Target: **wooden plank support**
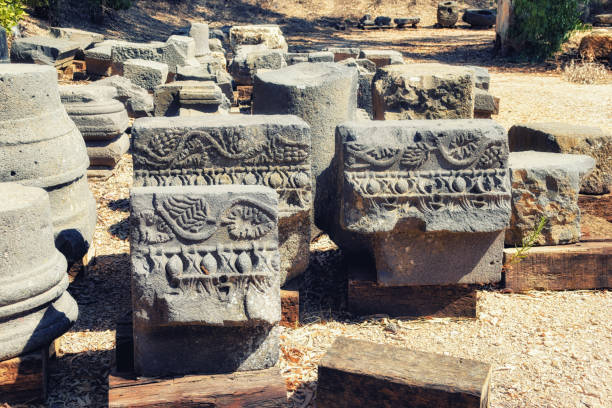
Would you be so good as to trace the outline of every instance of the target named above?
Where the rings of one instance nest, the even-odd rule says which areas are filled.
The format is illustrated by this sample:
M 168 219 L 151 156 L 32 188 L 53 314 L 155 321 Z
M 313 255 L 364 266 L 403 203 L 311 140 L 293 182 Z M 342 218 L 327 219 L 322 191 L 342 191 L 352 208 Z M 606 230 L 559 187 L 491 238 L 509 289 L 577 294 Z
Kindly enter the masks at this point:
M 377 314 L 386 314 L 392 317 L 421 317 L 425 316 L 440 317 L 462 317 L 473 318 L 477 317 L 477 291 L 481 286 L 477 285 L 421 286 L 383 286 L 376 282 L 375 271 L 354 265 L 349 267 L 348 277 L 348 308 L 351 313 L 362 316 Z
M 42 350 L 30 353 L 8 360 L 0 361 L 0 405 L 5 403 L 12 404 L 28 404 L 42 402 L 46 399 L 47 392 L 48 366 L 49 353 L 47 349 Z
M 109 392 L 108 397 L 109 407 L 205 407 L 210 408 L 235 407 L 264 408 L 287 407 L 287 398 L 285 382 L 278 368 L 273 368 L 264 370 L 239 372 L 220 375 L 191 375 L 178 378 L 166 379 L 136 378 L 132 376 L 109 375 Z
M 602 242 L 584 242 L 568 245 L 535 247 L 530 250 L 524 260 L 507 268 L 505 274 L 505 287 L 520 292 L 531 290 L 574 290 L 608 288 L 612 287 L 612 241 L 604 241 Z M 508 264 L 516 249 L 504 249 L 504 264 Z
M 395 407 L 482 408 L 489 407 L 489 398 L 491 366 L 482 362 L 411 350 L 396 346 L 376 344 L 371 342 L 340 337 L 334 343 L 323 358 L 318 368 L 317 408 L 368 407 Z
M 293 328 L 297 327 L 299 324 L 299 291 L 285 290 L 281 290 L 281 320 L 280 324 L 286 327 Z
M 602 195 L 590 195 L 580 194 L 578 202 L 581 211 L 607 220 L 608 222 L 612 222 L 612 193 L 608 194 Z

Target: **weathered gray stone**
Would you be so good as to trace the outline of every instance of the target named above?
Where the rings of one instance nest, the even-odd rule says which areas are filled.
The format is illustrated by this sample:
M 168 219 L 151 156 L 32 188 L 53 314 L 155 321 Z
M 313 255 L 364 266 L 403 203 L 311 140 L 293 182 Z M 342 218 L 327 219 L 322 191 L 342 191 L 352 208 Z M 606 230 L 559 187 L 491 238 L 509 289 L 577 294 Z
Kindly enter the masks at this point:
M 158 86 L 166 83 L 168 76 L 169 69 L 167 64 L 159 62 L 139 59 L 131 59 L 123 62 L 123 76 L 136 85 L 151 92 Z
M 224 53 L 225 51 L 222 44 L 221 40 L 220 40 L 216 38 L 209 38 L 209 48 L 211 52 L 215 52 Z
M 15 183 L 0 183 L 0 255 L 0 344 L 0 362 L 28 352 L 48 347 L 51 342 L 69 329 L 76 319 L 78 314 L 77 304 L 67 292 L 68 282 L 66 258 L 54 247 L 53 228 L 49 197 L 43 189 L 23 186 Z
M 404 64 L 403 56 L 399 51 L 391 50 L 369 49 L 362 49 L 359 55 L 359 59 L 367 59 L 375 63 L 377 67 L 381 67 L 389 65 L 399 65 Z
M 186 66 L 177 68 L 176 81 L 216 81 L 216 75 L 215 71 L 211 70 L 209 65 L 202 65 L 198 66 Z
M 80 259 L 86 252 L 92 239 L 96 220 L 96 205 L 84 176 L 89 163 L 83 138 L 61 103 L 57 83 L 57 71 L 52 67 L 27 64 L 1 64 L 0 69 L 0 182 L 16 182 L 26 185 L 44 188 L 49 194 L 52 213 L 56 247 L 72 262 Z
M 203 113 L 215 113 L 229 109 L 229 102 L 218 86 L 213 81 L 175 81 L 158 87 L 155 91 L 155 116 L 178 116 L 182 114 L 182 110 L 194 110 Z
M 490 119 L 492 115 L 497 115 L 499 112 L 499 98 L 495 97 L 488 92 L 480 88 L 476 88 L 474 95 L 474 118 L 483 118 Z
M 86 31 L 72 28 L 56 27 L 51 27 L 50 32 L 53 37 L 62 39 L 74 42 L 80 45 L 81 50 L 85 50 L 96 44 L 104 41 L 104 35 L 102 34 Z
M 582 180 L 580 192 L 587 194 L 606 194 L 612 191 L 612 135 L 605 132 L 601 128 L 552 122 L 553 123 L 534 123 L 515 125 L 509 131 L 509 142 L 511 152 L 531 150 L 545 152 L 572 154 L 583 154 L 593 157 L 596 161 L 596 168 L 589 176 Z
M 86 144 L 87 152 L 90 162 L 90 166 L 99 167 L 107 167 L 114 168 L 129 149 L 130 145 L 130 140 L 127 134 L 124 133 L 111 140 L 93 141 L 87 141 Z
M 496 10 L 486 9 L 466 9 L 462 17 L 462 20 L 467 23 L 474 27 L 494 27 L 496 20 Z
M 57 38 L 40 36 L 23 38 L 16 38 L 13 42 L 11 48 L 11 61 L 15 63 L 34 63 L 44 65 L 51 65 L 57 67 L 62 67 L 70 64 L 80 47 L 78 43 Z
M 454 27 L 458 20 L 459 16 L 459 4 L 455 1 L 443 1 L 438 4 L 437 15 L 437 22 L 440 27 L 450 28 Z
M 509 227 L 506 231 L 505 238 L 506 245 L 521 246 L 522 240 L 534 230 L 543 216 L 548 220 L 535 245 L 558 245 L 578 242 L 580 238 L 580 210 L 578 206 L 578 196 L 581 179 L 592 171 L 595 165 L 595 160 L 588 156 L 524 151 L 510 153 L 510 160 L 512 191 L 512 213 Z
M 396 65 L 378 69 L 373 81 L 373 96 L 374 115 L 376 120 L 419 119 L 464 119 L 473 117 L 475 85 L 472 69 L 435 63 L 420 64 Z
M 501 278 L 503 234 L 510 217 L 510 185 L 506 131 L 494 122 L 486 120 L 414 120 L 415 121 L 351 122 L 338 126 L 336 147 L 338 191 L 335 219 L 340 223 L 331 229 L 331 237 L 343 250 L 360 255 L 369 254 L 374 257 L 379 283 L 389 285 L 437 285 L 498 282 Z
M 236 82 L 241 85 L 252 85 L 253 78 L 259 69 L 267 69 L 276 70 L 281 68 L 287 66 L 282 51 L 270 49 L 262 45 L 243 45 L 238 48 L 230 66 L 229 71 Z
M 308 62 L 308 53 L 289 53 L 289 52 L 284 54 L 284 57 L 286 61 L 287 65 L 294 65 L 299 63 Z
M 154 109 L 154 100 L 152 95 L 142 88 L 134 84 L 129 79 L 116 75 L 91 83 L 95 85 L 110 86 L 115 88 L 117 92 L 117 99 L 124 104 L 128 112 L 129 116 L 138 118 L 139 117 L 152 116 Z
M 288 48 L 286 41 L 279 26 L 277 25 L 247 25 L 245 26 L 235 26 L 230 28 L 230 46 L 233 52 L 236 52 L 239 46 L 244 45 L 253 45 L 262 44 L 271 49 L 278 49 L 287 52 Z
M 204 55 L 210 54 L 211 51 L 209 47 L 209 29 L 208 24 L 204 23 L 192 23 L 189 32 L 189 36 L 193 38 L 195 42 L 195 56 L 198 57 Z
M 394 18 L 394 21 L 397 26 L 397 28 L 404 28 L 408 25 L 412 25 L 412 28 L 417 28 L 417 26 L 420 22 L 421 21 L 420 17 L 408 17 L 404 18 Z
M 330 194 L 335 183 L 331 176 L 329 167 L 334 155 L 335 127 L 342 122 L 355 119 L 358 83 L 358 74 L 356 69 L 335 63 L 301 63 L 278 70 L 260 73 L 255 76 L 253 91 L 252 109 L 254 114 L 292 114 L 298 116 L 310 125 L 312 138 L 312 165 L 314 208 L 314 221 L 319 228 L 325 228 L 326 218 L 330 204 Z
M 2 27 L 0 27 L 0 63 L 6 63 L 10 62 L 6 30 Z
M 360 48 L 338 47 L 329 47 L 325 50 L 334 53 L 334 61 L 337 62 L 347 59 L 352 58 L 357 59 L 360 54 Z
M 374 119 L 374 114 L 372 98 L 372 83 L 376 70 L 376 66 L 372 61 L 365 59 L 360 59 L 356 60 L 352 58 L 348 58 L 341 61 L 340 63 L 349 66 L 357 68 L 359 73 L 358 82 L 359 82 L 359 86 L 357 98 L 357 104 L 358 108 L 363 109 L 367 114 L 368 119 Z
M 308 265 L 309 259 L 311 193 L 310 134 L 308 125 L 296 116 L 233 115 L 199 118 L 161 118 L 136 120 L 133 131 L 134 186 L 203 185 L 228 184 L 259 184 L 274 188 L 279 195 L 279 241 L 281 257 L 281 284 L 302 273 Z
M 314 63 L 325 62 L 334 62 L 334 55 L 332 52 L 326 51 L 321 51 L 317 52 L 314 52 L 308 53 L 308 62 Z
M 161 43 L 157 42 L 145 44 L 146 43 L 131 43 L 121 42 L 113 45 L 111 56 L 113 64 L 113 71 L 123 73 L 122 67 L 124 62 L 130 59 L 140 59 L 161 62 L 167 64 L 170 73 L 175 74 L 177 71 L 177 67 L 190 65 L 197 66 L 198 62 L 195 58 L 195 42 L 193 38 L 180 36 L 171 36 L 166 43 Z
M 490 86 L 490 82 L 491 80 L 490 75 L 487 68 L 476 66 L 466 66 L 464 67 L 472 70 L 474 74 L 476 88 L 479 88 L 483 90 L 488 91 Z
M 127 112 L 123 104 L 115 99 L 117 95 L 116 89 L 110 86 L 88 85 L 63 85 L 59 87 L 61 100 L 68 114 L 77 126 L 85 141 L 108 141 L 114 139 L 123 134 L 130 124 Z
M 121 42 L 120 41 L 114 40 L 105 40 L 94 47 L 84 51 L 84 55 L 87 73 L 100 76 L 108 76 L 112 75 L 112 46 Z
M 136 187 L 131 192 L 131 234 L 132 296 L 134 331 L 134 365 L 137 374 L 147 376 L 177 375 L 189 373 L 218 373 L 269 368 L 276 364 L 279 356 L 278 323 L 280 319 L 279 259 L 277 225 L 277 196 L 273 189 L 261 186 L 232 186 Z

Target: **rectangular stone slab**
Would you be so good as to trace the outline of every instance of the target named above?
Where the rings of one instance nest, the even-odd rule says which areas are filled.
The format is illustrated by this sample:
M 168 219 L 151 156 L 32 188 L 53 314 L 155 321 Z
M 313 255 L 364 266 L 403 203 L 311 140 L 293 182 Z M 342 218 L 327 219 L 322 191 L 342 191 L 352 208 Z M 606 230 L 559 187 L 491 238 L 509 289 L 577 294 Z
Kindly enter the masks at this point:
M 183 185 L 257 184 L 274 188 L 279 196 L 279 236 L 281 256 L 281 284 L 305 270 L 308 264 L 310 235 L 310 222 L 309 213 L 312 201 L 311 168 L 311 139 L 309 126 L 296 116 L 282 115 L 210 115 L 202 117 L 158 118 L 144 118 L 136 121 L 132 131 L 135 186 Z
M 370 342 L 339 337 L 323 358 L 318 369 L 317 408 L 362 407 L 393 407 L 480 408 L 489 407 L 491 366 L 483 362 L 411 350 L 396 346 L 378 344 Z
M 134 332 L 134 362 L 136 374 L 148 376 L 194 373 L 217 373 L 268 368 L 276 364 L 278 357 L 278 323 L 281 317 L 279 275 L 277 195 L 272 189 L 261 186 L 229 186 L 136 187 L 131 191 L 131 223 L 130 232 L 132 275 L 132 297 Z

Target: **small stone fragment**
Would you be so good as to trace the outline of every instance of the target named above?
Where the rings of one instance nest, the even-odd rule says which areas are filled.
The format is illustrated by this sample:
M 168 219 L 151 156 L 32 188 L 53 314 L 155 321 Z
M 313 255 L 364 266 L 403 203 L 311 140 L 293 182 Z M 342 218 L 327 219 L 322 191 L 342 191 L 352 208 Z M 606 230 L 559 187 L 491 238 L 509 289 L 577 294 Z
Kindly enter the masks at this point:
M 123 62 L 123 76 L 136 85 L 151 92 L 153 92 L 157 86 L 166 83 L 168 76 L 168 65 L 164 63 L 139 59 L 131 59 Z

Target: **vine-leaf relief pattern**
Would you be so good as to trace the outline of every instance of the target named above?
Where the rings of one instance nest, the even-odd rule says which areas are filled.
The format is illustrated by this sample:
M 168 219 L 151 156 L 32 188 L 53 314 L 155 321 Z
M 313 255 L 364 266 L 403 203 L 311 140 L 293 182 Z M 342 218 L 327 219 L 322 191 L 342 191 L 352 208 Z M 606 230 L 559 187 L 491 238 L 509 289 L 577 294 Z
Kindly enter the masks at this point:
M 257 239 L 266 235 L 276 227 L 275 218 L 270 210 L 266 210 L 263 205 L 254 203 L 250 201 L 242 201 L 233 205 L 225 214 L 222 218 L 222 224 L 227 225 L 229 235 L 233 238 L 238 240 L 251 239 Z

